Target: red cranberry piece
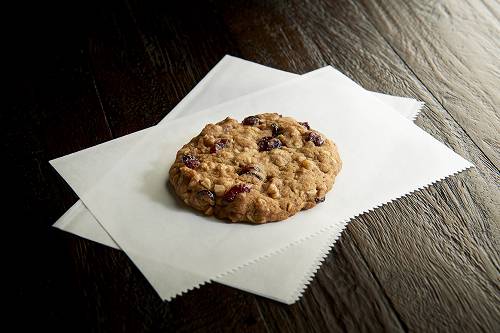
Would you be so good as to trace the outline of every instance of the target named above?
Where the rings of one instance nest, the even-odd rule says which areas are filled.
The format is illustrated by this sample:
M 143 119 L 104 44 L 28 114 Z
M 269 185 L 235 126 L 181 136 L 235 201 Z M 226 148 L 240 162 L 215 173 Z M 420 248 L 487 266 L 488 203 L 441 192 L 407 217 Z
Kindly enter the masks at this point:
M 300 122 L 298 123 L 307 129 L 310 130 L 310 124 L 309 126 L 308 122 Z
M 210 151 L 212 153 L 216 153 L 221 149 L 225 147 L 229 142 L 229 140 L 227 139 L 218 139 L 211 148 Z
M 315 198 L 315 201 L 317 204 L 325 201 L 325 197 L 321 197 L 323 198 Z
M 269 151 L 273 149 L 280 148 L 282 147 L 282 143 L 278 138 L 268 137 L 264 137 L 258 141 L 259 151 Z
M 193 169 L 197 168 L 200 164 L 200 162 L 195 156 L 188 154 L 182 156 L 182 162 L 189 168 Z
M 244 119 L 242 123 L 244 125 L 248 125 L 252 126 L 256 125 L 260 123 L 260 119 L 256 116 L 249 116 Z
M 211 206 L 214 206 L 215 204 L 215 197 L 214 193 L 208 190 L 202 190 L 197 193 L 201 198 L 208 199 L 209 202 Z
M 316 146 L 320 146 L 324 143 L 324 139 L 318 134 L 314 132 L 309 132 L 306 136 L 305 140 L 308 141 L 312 141 Z
M 225 193 L 223 199 L 228 202 L 230 202 L 234 201 L 237 195 L 244 192 L 248 192 L 250 191 L 250 187 L 248 185 L 244 184 L 239 184 L 234 186 Z
M 261 169 L 256 166 L 244 166 L 238 171 L 238 175 L 249 174 L 253 176 L 254 176 L 260 180 L 263 180 L 263 178 L 261 174 L 260 175 Z
M 279 124 L 273 123 L 271 124 L 272 132 L 272 136 L 275 137 L 281 134 L 282 134 L 282 130 L 281 129 L 278 125 Z

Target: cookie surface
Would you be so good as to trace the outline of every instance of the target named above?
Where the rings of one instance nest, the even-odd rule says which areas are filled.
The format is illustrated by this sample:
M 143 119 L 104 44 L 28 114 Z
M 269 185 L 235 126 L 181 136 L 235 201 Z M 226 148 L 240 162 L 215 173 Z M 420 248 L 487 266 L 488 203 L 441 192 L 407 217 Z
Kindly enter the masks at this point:
M 335 179 L 341 168 L 341 161 L 335 144 L 322 134 L 310 128 L 307 123 L 300 123 L 290 117 L 283 117 L 274 113 L 267 113 L 245 118 L 241 123 L 236 120 L 228 118 L 216 124 L 207 124 L 199 135 L 195 137 L 177 152 L 176 159 L 169 172 L 169 181 L 178 196 L 188 205 L 208 215 L 233 222 L 262 223 L 284 220 L 302 210 L 311 208 L 325 200 L 325 195 L 332 187 Z

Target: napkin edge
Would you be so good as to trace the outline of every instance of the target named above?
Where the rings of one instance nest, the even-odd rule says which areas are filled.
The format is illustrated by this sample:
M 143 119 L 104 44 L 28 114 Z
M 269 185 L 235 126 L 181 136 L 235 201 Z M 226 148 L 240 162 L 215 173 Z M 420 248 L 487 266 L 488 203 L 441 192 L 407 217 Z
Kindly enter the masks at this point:
M 422 112 L 425 105 L 425 102 L 417 100 L 415 100 L 416 108 L 416 109 L 415 113 L 411 116 L 411 119 L 414 123 L 418 117 Z
M 319 269 L 326 258 L 335 245 L 336 241 L 338 240 L 350 221 L 362 215 L 373 211 L 387 204 L 391 203 L 415 193 L 428 188 L 449 178 L 453 177 L 474 167 L 475 167 L 471 162 L 467 161 L 467 165 L 460 169 L 450 174 L 418 188 L 398 197 L 394 198 L 390 200 L 363 212 L 347 220 L 342 222 L 343 224 L 340 230 L 331 236 L 331 243 L 323 248 L 308 272 L 303 279 L 301 285 L 290 297 L 290 303 L 286 304 L 293 304 L 301 298 L 313 280 L 313 277 Z M 313 235 L 304 238 L 306 239 L 315 236 Z M 331 228 L 329 227 L 321 232 L 323 232 Z
M 326 258 L 335 245 L 350 221 L 358 216 L 374 210 L 384 205 L 429 187 L 437 183 L 473 167 L 469 161 L 469 165 L 455 172 L 405 194 L 399 197 L 393 199 L 344 221 L 339 231 L 331 235 L 330 240 L 322 248 L 305 274 L 299 283 L 299 285 L 288 298 L 280 300 L 273 299 L 289 305 L 296 303 L 303 295 L 313 280 L 316 273 L 318 272 Z M 208 279 L 198 284 L 180 291 L 174 295 L 169 295 L 162 300 L 168 302 L 179 296 L 184 295 L 207 284 L 214 282 L 218 278 L 231 274 L 247 266 L 275 255 L 286 251 L 289 247 L 300 243 L 315 236 L 320 233 L 326 231 L 331 228 L 327 228 L 298 241 L 291 243 L 287 246 L 278 250 L 255 259 L 216 276 Z M 422 111 L 426 103 L 415 99 L 415 113 L 411 115 L 411 120 L 415 121 Z M 263 297 L 269 298 L 269 297 L 261 295 Z
M 329 242 L 324 245 L 320 251 L 320 253 L 313 261 L 310 267 L 304 275 L 303 279 L 299 283 L 299 285 L 295 291 L 291 295 L 287 304 L 292 304 L 296 302 L 301 298 L 303 294 L 307 289 L 314 278 L 314 277 L 321 267 L 324 261 L 330 252 L 333 248 L 340 237 L 343 231 L 347 226 L 348 222 L 346 222 L 341 228 L 339 232 L 331 235 Z M 424 102 L 413 98 L 415 106 L 414 109 L 416 110 L 412 113 L 410 118 L 412 122 L 415 122 L 418 117 L 422 112 L 426 102 Z M 459 173 L 471 167 L 471 165 L 462 170 L 456 172 L 442 179 L 438 180 L 433 183 L 429 184 L 425 187 L 423 189 L 432 185 L 447 178 Z M 421 190 L 420 188 L 414 191 L 415 192 Z M 398 197 L 392 201 L 400 199 Z M 412 194 L 411 192 L 406 195 Z
M 205 285 L 209 284 L 214 282 L 213 279 L 208 279 L 201 282 L 196 285 L 190 287 L 180 291 L 175 294 L 169 295 L 165 297 L 160 296 L 164 302 L 169 302 L 176 298 L 184 295 L 196 289 L 199 289 Z

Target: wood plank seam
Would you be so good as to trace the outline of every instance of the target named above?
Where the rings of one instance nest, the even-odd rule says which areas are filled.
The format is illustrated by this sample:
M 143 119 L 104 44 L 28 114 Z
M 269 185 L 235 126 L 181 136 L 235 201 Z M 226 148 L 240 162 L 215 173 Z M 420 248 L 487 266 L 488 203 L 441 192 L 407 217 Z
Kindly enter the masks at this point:
M 261 307 L 258 302 L 256 298 L 259 296 L 252 295 L 254 303 L 255 304 L 259 315 L 263 323 L 266 330 L 266 332 L 271 332 L 270 328 L 268 326 L 262 311 Z
M 405 332 L 408 332 L 408 326 L 403 319 L 398 311 L 397 311 L 395 306 L 385 289 L 381 283 L 378 277 L 371 267 L 366 259 L 364 254 L 363 251 L 359 251 L 360 255 L 360 256 L 368 269 L 372 275 L 376 283 L 379 287 L 387 301 L 392 311 L 393 311 L 402 327 Z M 358 245 L 356 239 L 353 239 L 357 247 L 358 247 Z
M 116 137 L 115 136 L 109 122 L 108 117 L 101 98 L 101 95 L 98 88 L 96 80 L 94 68 L 91 62 L 90 55 L 89 57 L 89 52 L 86 52 L 85 56 L 88 64 L 89 71 L 91 76 L 92 82 L 96 95 L 99 104 L 101 109 L 105 124 L 111 137 L 110 140 L 114 139 Z M 87 51 L 89 51 L 88 48 Z

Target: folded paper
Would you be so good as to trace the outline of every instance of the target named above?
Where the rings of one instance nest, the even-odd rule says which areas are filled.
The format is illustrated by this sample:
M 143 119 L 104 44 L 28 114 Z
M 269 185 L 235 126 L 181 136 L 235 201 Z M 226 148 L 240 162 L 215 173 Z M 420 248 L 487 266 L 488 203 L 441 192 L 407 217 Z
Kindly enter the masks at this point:
M 317 269 L 338 235 L 325 233 L 293 246 L 273 256 L 268 257 L 235 272 L 216 279 L 215 281 L 286 303 L 291 303 L 298 299 L 306 284 Z M 198 112 L 207 107 L 219 104 L 228 100 L 284 82 L 298 76 L 227 55 L 217 64 L 195 88 L 166 116 L 164 120 Z M 143 136 L 147 131 L 140 131 L 61 158 L 57 160 L 58 168 L 62 175 L 67 181 L 85 192 L 103 174 Z M 53 225 L 58 228 L 118 249 L 119 247 L 98 223 L 82 202 L 79 201 Z M 372 93 L 408 119 L 414 119 L 423 104 L 413 99 Z M 199 285 L 205 280 L 172 269 L 163 281 L 169 285 L 173 296 Z M 316 75 L 322 75 L 319 70 Z
M 444 153 L 444 158 L 438 161 L 438 168 L 434 170 L 433 174 L 431 176 L 427 175 L 421 175 L 426 173 L 417 168 L 417 175 L 413 175 L 411 184 L 405 183 L 406 187 L 398 186 L 398 181 L 402 181 L 404 184 L 404 179 L 393 179 L 394 184 L 390 184 L 393 186 L 392 191 L 385 193 L 387 200 L 378 203 L 379 204 L 394 198 L 391 196 L 397 194 L 402 195 L 406 193 L 410 190 L 423 186 L 431 182 L 441 178 L 448 175 L 453 172 L 458 171 L 464 168 L 469 165 L 465 161 L 459 158 L 440 144 L 438 143 L 427 135 L 416 128 L 403 119 L 407 127 L 412 128 L 413 134 L 419 138 L 422 142 L 416 144 L 410 139 L 416 139 L 407 136 L 409 135 L 406 132 L 407 128 L 402 132 L 400 128 L 397 128 L 397 126 L 401 125 L 404 126 L 400 121 L 393 119 L 401 119 L 397 115 L 391 114 L 388 116 L 386 115 L 392 111 L 387 112 L 387 107 L 382 104 L 377 100 L 371 96 L 371 98 L 367 98 L 367 93 L 361 90 L 357 87 L 353 87 L 338 89 L 337 85 L 343 85 L 339 83 L 336 85 L 332 85 L 331 81 L 339 80 L 339 78 L 332 76 L 332 80 L 324 81 L 318 83 L 318 80 L 321 81 L 320 79 L 309 79 L 309 81 L 301 79 L 299 80 L 294 80 L 295 82 L 291 84 L 287 84 L 278 88 L 274 88 L 262 95 L 262 93 L 249 97 L 241 99 L 238 101 L 229 103 L 231 110 L 227 109 L 228 107 L 228 102 L 223 106 L 215 107 L 211 111 L 209 116 L 206 111 L 203 114 L 203 121 L 208 121 L 212 117 L 213 121 L 220 120 L 220 115 L 219 118 L 214 118 L 214 116 L 224 113 L 230 113 L 234 110 L 238 110 L 240 112 L 235 112 L 237 115 L 242 116 L 249 113 L 258 113 L 256 109 L 262 110 L 264 112 L 263 108 L 274 108 L 274 110 L 280 109 L 281 112 L 287 114 L 292 113 L 285 110 L 293 111 L 294 115 L 298 118 L 302 117 L 306 117 L 314 124 L 311 119 L 316 119 L 319 124 L 325 124 L 324 120 L 329 118 L 341 122 L 349 120 L 349 121 L 366 122 L 365 113 L 369 121 L 375 122 L 373 125 L 385 127 L 382 125 L 385 124 L 389 128 L 388 132 L 390 132 L 393 134 L 397 133 L 401 135 L 401 136 L 408 141 L 404 141 L 394 146 L 401 148 L 401 144 L 407 143 L 411 143 L 415 146 L 411 146 L 418 151 L 422 150 L 422 147 L 418 147 L 419 145 L 424 144 L 432 147 L 430 155 L 432 156 L 433 149 L 437 151 L 441 148 L 440 153 Z M 157 289 L 162 293 L 162 288 L 157 285 L 163 283 L 165 275 L 163 275 L 163 282 L 161 277 L 156 276 L 156 274 L 162 274 L 157 272 L 149 273 L 144 270 L 150 269 L 146 265 L 141 265 L 140 261 L 146 256 L 148 261 L 152 259 L 150 258 L 154 258 L 155 263 L 159 264 L 160 268 L 162 265 L 166 267 L 174 267 L 179 270 L 185 272 L 189 272 L 189 274 L 198 275 L 203 279 L 205 279 L 208 277 L 215 276 L 225 271 L 231 270 L 241 265 L 242 261 L 246 261 L 250 262 L 255 259 L 283 248 L 290 244 L 290 242 L 296 241 L 302 239 L 307 235 L 312 235 L 317 234 L 322 230 L 326 228 L 330 228 L 335 229 L 335 225 L 336 226 L 340 227 L 337 229 L 341 230 L 345 222 L 349 215 L 346 217 L 336 225 L 333 223 L 328 223 L 324 222 L 324 219 L 318 223 L 314 222 L 308 224 L 308 228 L 315 229 L 313 230 L 299 230 L 302 229 L 295 226 L 299 225 L 296 218 L 292 218 L 290 222 L 283 223 L 279 223 L 275 224 L 277 226 L 287 224 L 287 227 L 282 234 L 278 234 L 284 230 L 279 230 L 283 227 L 276 227 L 273 225 L 269 227 L 267 226 L 262 226 L 268 228 L 268 231 L 261 235 L 274 235 L 271 237 L 276 237 L 272 243 L 267 238 L 267 247 L 256 249 L 252 249 L 247 246 L 243 250 L 239 251 L 238 255 L 230 258 L 222 256 L 223 257 L 216 257 L 211 259 L 206 257 L 203 259 L 207 260 L 212 261 L 213 265 L 208 265 L 212 267 L 194 267 L 198 265 L 195 258 L 189 258 L 193 261 L 189 264 L 185 264 L 190 261 L 190 260 L 187 260 L 183 263 L 180 262 L 185 261 L 180 258 L 186 254 L 184 249 L 179 252 L 175 253 L 171 253 L 166 256 L 164 255 L 156 256 L 155 251 L 149 252 L 152 250 L 146 246 L 138 246 L 137 241 L 139 239 L 145 240 L 143 238 L 131 235 L 131 233 L 136 233 L 137 230 L 133 229 L 133 224 L 128 225 L 118 224 L 112 221 L 117 221 L 117 217 L 120 218 L 122 217 L 120 211 L 115 209 L 109 210 L 99 206 L 97 202 L 97 206 L 93 208 L 93 212 L 97 215 L 109 231 L 111 231 L 111 235 L 117 240 L 119 244 L 123 246 L 125 243 L 125 248 L 124 248 L 136 263 L 143 271 L 148 278 L 154 286 L 156 284 Z M 259 228 L 255 228 L 250 230 L 246 230 L 243 228 L 248 228 L 248 226 L 237 226 L 218 223 L 205 223 L 205 225 L 195 225 L 198 226 L 206 227 L 210 226 L 216 228 L 219 232 L 214 233 L 210 234 L 214 238 L 207 241 L 207 239 L 196 241 L 197 244 L 194 248 L 199 251 L 200 246 L 210 246 L 210 243 L 215 244 L 211 241 L 217 241 L 218 246 L 221 247 L 226 246 L 231 243 L 241 235 L 242 230 L 244 230 L 243 233 L 247 235 L 252 234 L 259 235 Z M 93 189 L 89 195 L 83 197 L 87 200 L 90 205 L 96 205 L 96 197 L 98 197 L 102 200 L 105 199 L 101 196 L 104 195 L 107 199 L 112 198 L 114 193 L 106 193 L 106 186 L 109 186 L 110 184 L 105 182 L 111 178 L 115 178 L 116 174 L 112 177 L 106 177 L 103 182 L 98 185 L 98 189 Z M 167 235 L 171 236 L 177 233 L 177 235 L 194 236 L 192 233 L 192 230 L 186 230 L 190 228 L 185 227 L 192 224 L 184 221 L 182 224 L 176 223 L 176 221 L 172 222 L 169 221 L 169 228 L 177 225 L 181 230 L 175 228 L 173 229 L 168 229 Z M 359 139 L 348 135 L 350 134 L 345 132 L 345 127 L 343 132 L 342 126 L 338 127 L 334 126 L 337 124 L 332 124 L 334 128 L 336 128 L 337 134 L 341 133 L 340 139 L 336 138 L 335 133 L 330 131 L 332 138 L 338 142 L 340 147 L 339 139 L 343 143 L 344 147 L 351 148 L 347 147 L 347 143 L 346 138 L 350 138 L 352 143 Z M 295 96 L 300 96 L 306 98 L 302 99 L 302 103 L 295 98 L 296 103 L 292 105 L 285 102 L 287 101 L 294 100 Z M 348 157 L 347 161 L 350 161 L 354 167 L 353 159 L 354 161 L 356 156 L 349 156 L 349 152 L 353 152 L 355 150 L 350 149 L 346 156 Z M 271 101 L 276 100 L 280 100 L 276 95 L 281 96 L 281 104 L 282 108 L 275 108 L 276 104 Z M 391 154 L 387 150 L 382 150 L 386 156 L 385 155 L 386 161 L 398 162 L 397 161 L 393 161 L 389 158 Z M 368 209 L 373 207 L 378 200 L 369 201 L 367 196 L 365 203 L 373 203 L 373 205 L 366 205 Z M 334 109 L 336 108 L 345 111 L 349 111 L 348 114 L 343 117 L 338 113 L 342 112 Z M 158 127 L 170 134 L 172 130 L 167 124 L 164 128 Z M 389 149 L 395 149 L 399 153 L 403 154 L 403 150 L 399 149 L 399 150 L 392 146 L 394 145 L 388 144 Z M 133 194 L 134 186 L 127 188 L 128 192 L 127 191 L 123 192 L 125 193 Z M 319 126 L 315 126 L 320 130 L 328 134 L 328 129 L 324 129 Z M 147 223 L 153 230 L 159 226 L 157 225 L 151 224 Z M 309 212 L 305 212 L 298 215 L 298 216 L 303 215 L 304 217 L 311 214 Z M 310 211 L 317 211 L 318 213 L 312 215 L 320 215 L 316 217 L 321 217 L 319 211 L 320 209 L 315 209 Z M 143 165 L 140 166 L 136 165 L 134 166 L 139 167 L 134 170 L 140 172 L 139 170 L 145 166 Z M 179 236 L 169 239 L 172 241 L 180 240 Z M 324 207 L 328 206 L 327 202 L 335 201 L 335 197 L 331 200 L 327 200 Z M 152 136 L 154 135 L 149 133 L 157 129 L 152 129 L 146 134 L 149 138 L 150 134 Z M 180 212 L 180 216 L 189 211 L 183 210 L 185 211 L 179 211 L 176 213 Z M 337 184 L 333 192 L 337 191 L 338 196 L 338 190 L 339 184 Z M 389 118 L 393 121 L 381 122 L 381 120 L 388 120 L 384 118 Z M 181 119 L 177 121 L 176 120 L 174 125 L 179 126 L 179 121 L 183 121 Z M 197 121 L 188 118 L 189 124 Z M 261 102 L 264 96 L 268 104 Z M 193 214 L 186 214 L 186 218 L 191 218 Z M 75 189 L 80 196 L 85 194 Z M 127 162 L 123 161 L 119 164 L 129 163 L 132 161 L 128 160 Z M 404 163 L 395 163 L 400 165 L 406 165 L 408 161 Z M 224 235 L 225 235 L 231 239 L 220 238 Z M 329 86 L 328 91 L 324 91 L 325 86 Z M 308 102 L 308 108 L 303 102 L 304 100 Z M 219 254 L 221 253 L 216 251 L 210 253 L 214 254 Z M 360 99 L 364 100 L 361 106 L 359 101 Z M 166 193 L 157 192 L 156 194 L 162 195 Z M 360 136 L 363 137 L 367 133 L 361 133 Z M 305 113 L 301 113 L 305 109 L 309 111 Z M 375 118 L 372 113 L 378 113 Z M 191 137 L 197 133 L 190 133 Z M 177 142 L 177 146 L 183 143 L 181 142 Z M 345 191 L 345 184 L 341 188 Z M 164 293 L 163 293 L 164 297 L 170 297 Z M 400 172 L 406 175 L 409 172 Z M 150 266 L 155 266 L 156 270 L 158 265 L 149 265 Z M 342 185 L 340 177 L 339 178 L 339 183 Z M 330 75 L 336 74 L 335 72 L 329 71 L 333 74 Z M 166 198 L 160 197 L 161 201 Z M 316 112 L 317 110 L 318 114 L 311 115 Z M 187 138 L 182 137 L 185 142 Z M 376 149 L 375 149 L 378 153 L 382 152 Z M 117 208 L 114 204 L 110 206 Z M 422 166 L 419 164 L 415 164 L 419 167 Z M 120 179 L 123 180 L 127 179 L 127 177 Z M 311 90 L 311 87 L 315 87 L 315 89 Z M 331 99 L 333 95 L 336 99 Z M 182 136 L 182 132 L 177 135 Z M 126 221 L 128 216 L 124 216 Z M 226 232 L 232 236 L 227 236 Z M 328 108 L 330 113 L 326 112 Z M 353 129 L 356 129 L 356 126 L 353 126 Z M 220 229 L 222 225 L 225 228 Z M 169 242 L 169 245 L 172 245 L 172 242 Z M 361 109 L 365 109 L 365 111 L 361 111 Z M 130 159 L 129 155 L 126 159 Z M 363 156 L 358 156 L 356 157 L 360 158 Z M 57 167 L 57 163 L 53 164 Z M 422 168 L 426 171 L 430 172 L 424 168 Z M 142 210 L 142 214 L 146 211 Z M 198 222 L 194 222 L 193 226 Z M 255 98 L 260 98 L 256 101 Z M 200 122 L 199 126 L 203 125 Z M 128 219 L 127 223 L 131 222 Z M 229 230 L 225 227 L 230 227 Z M 195 251 L 198 254 L 202 253 Z M 385 128 L 384 127 L 384 131 L 387 132 Z M 342 198 L 342 191 L 340 197 Z M 156 211 L 155 214 L 159 212 L 160 211 Z M 139 141 L 145 140 L 144 138 Z M 366 166 L 370 169 L 369 165 Z M 406 191 L 401 190 L 404 188 Z M 298 105 L 301 108 L 297 108 Z M 397 123 L 396 126 L 393 123 Z M 173 130 L 175 133 L 175 127 Z M 385 141 L 387 143 L 391 141 Z M 147 143 L 151 145 L 151 142 Z M 372 159 L 370 162 L 374 162 Z M 132 178 L 128 178 L 129 181 Z M 336 193 L 332 193 L 333 196 Z M 322 210 L 327 209 L 325 208 L 321 209 Z M 312 216 L 308 216 L 309 219 Z M 306 225 L 303 222 L 302 225 Z M 150 232 L 151 230 L 145 230 Z M 170 250 L 174 250 L 171 247 Z M 427 140 L 430 138 L 431 141 Z M 159 209 L 162 210 L 164 207 Z M 330 118 L 333 116 L 335 118 Z M 155 142 L 159 140 L 154 140 Z M 398 156 L 393 158 L 398 158 Z M 337 199 L 337 200 L 343 200 L 341 199 Z M 193 245 L 195 243 L 190 243 Z M 225 275 L 226 277 L 230 275 Z M 286 110 L 283 109 L 286 107 Z M 383 113 L 386 113 L 384 116 Z M 415 168 L 412 170 L 415 171 Z M 144 189 L 142 190 L 149 191 Z M 119 198 L 114 197 L 115 199 Z M 362 98 L 359 96 L 363 96 Z M 332 107 L 334 108 L 332 111 Z M 201 127 L 197 130 L 201 129 Z M 131 153 L 132 155 L 135 153 Z M 393 172 L 395 171 L 391 169 Z M 414 186 L 418 186 L 414 188 Z M 142 159 L 139 160 L 143 161 Z M 116 170 L 112 171 L 115 172 Z M 395 126 L 396 128 L 393 128 Z M 341 151 L 342 154 L 342 148 Z M 159 206 L 162 207 L 162 205 Z M 140 229 L 139 232 L 140 235 Z

